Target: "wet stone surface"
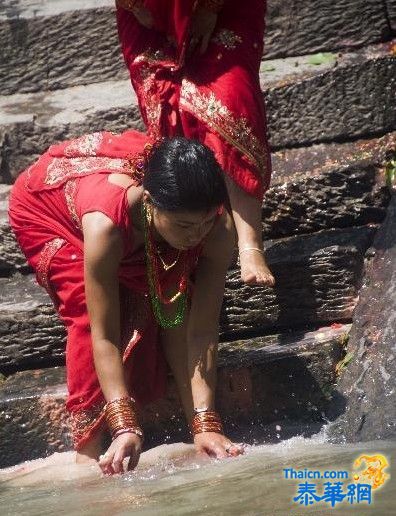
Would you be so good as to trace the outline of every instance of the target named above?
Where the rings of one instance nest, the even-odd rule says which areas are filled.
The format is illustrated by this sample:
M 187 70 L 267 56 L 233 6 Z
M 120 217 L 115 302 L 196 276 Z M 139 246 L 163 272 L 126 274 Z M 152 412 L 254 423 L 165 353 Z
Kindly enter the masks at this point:
M 239 278 L 239 270 L 231 269 L 227 277 L 224 306 L 221 317 L 221 338 L 229 340 L 244 335 L 281 327 L 295 328 L 305 324 L 316 324 L 350 319 L 356 300 L 364 263 L 364 253 L 371 243 L 376 227 L 364 227 L 344 230 L 333 230 L 312 235 L 288 238 L 267 243 L 269 261 L 277 280 L 276 289 L 243 286 Z M 10 278 L 0 278 L 0 372 L 10 372 L 18 369 L 56 365 L 62 362 L 64 349 L 64 328 L 56 317 L 45 292 L 37 286 L 31 276 L 16 275 Z
M 345 412 L 334 424 L 331 430 L 331 434 L 335 440 L 345 439 L 352 442 L 396 438 L 396 195 L 394 195 L 388 211 L 387 217 L 377 234 L 372 247 L 373 257 L 367 271 L 354 316 L 352 329 L 346 350 L 348 359 L 337 386 L 338 394 L 334 401 L 333 408 L 339 413 L 339 403 L 346 406 Z
M 229 435 L 250 442 L 255 438 L 252 425 L 246 426 L 246 421 L 251 421 L 262 433 L 262 425 L 279 422 L 277 433 L 281 432 L 281 426 L 292 419 L 297 420 L 296 433 L 301 433 L 303 422 L 323 424 L 321 413 L 326 410 L 334 379 L 335 365 L 340 357 L 342 341 L 349 330 L 349 324 L 335 328 L 327 327 L 309 332 L 291 332 L 221 345 L 219 352 L 219 377 L 216 398 Z M 70 448 L 71 443 L 64 403 L 66 397 L 65 374 L 64 367 L 16 373 L 0 386 L 0 468 Z M 145 446 L 190 439 L 181 409 L 175 383 L 170 376 L 166 398 L 148 406 L 142 411 L 142 423 L 146 433 Z

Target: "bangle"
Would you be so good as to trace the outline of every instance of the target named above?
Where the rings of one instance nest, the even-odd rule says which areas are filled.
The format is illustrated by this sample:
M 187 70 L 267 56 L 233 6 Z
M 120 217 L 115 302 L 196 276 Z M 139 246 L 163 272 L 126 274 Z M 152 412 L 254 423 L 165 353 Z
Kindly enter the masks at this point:
M 200 7 L 203 7 L 209 11 L 210 11 L 215 14 L 218 14 L 221 10 L 222 9 L 224 4 L 224 0 L 201 0 L 200 3 Z
M 264 255 L 264 250 L 257 247 L 247 247 L 239 251 L 239 255 L 240 255 L 244 252 L 249 251 L 256 251 Z
M 133 433 L 137 435 L 143 440 L 144 436 L 143 432 L 140 427 L 136 427 L 134 428 L 127 428 L 121 429 L 115 432 L 112 437 L 112 440 L 114 440 L 119 436 L 126 433 Z
M 197 433 L 209 432 L 213 432 L 223 434 L 223 428 L 222 423 L 220 417 L 217 412 L 208 410 L 204 412 L 199 412 L 194 415 L 191 425 L 191 430 L 194 437 Z
M 205 407 L 201 408 L 194 408 L 194 414 L 198 414 L 201 413 L 206 412 L 210 409 L 208 407 Z
M 105 407 L 105 416 L 113 440 L 117 435 L 121 435 L 119 432 L 126 429 L 130 430 L 133 429 L 135 434 L 136 432 L 138 436 L 140 431 L 142 437 L 144 435 L 139 424 L 136 411 L 135 400 L 127 396 L 124 397 L 116 398 L 108 402 Z

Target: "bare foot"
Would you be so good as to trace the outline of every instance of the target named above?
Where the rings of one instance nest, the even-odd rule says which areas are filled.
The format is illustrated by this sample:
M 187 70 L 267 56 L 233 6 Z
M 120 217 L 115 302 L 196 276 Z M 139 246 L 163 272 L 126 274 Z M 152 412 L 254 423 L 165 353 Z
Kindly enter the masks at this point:
M 270 270 L 266 262 L 265 256 L 259 252 L 254 250 L 241 252 L 240 256 L 241 278 L 244 283 L 248 284 L 272 287 L 275 285 L 275 279 Z

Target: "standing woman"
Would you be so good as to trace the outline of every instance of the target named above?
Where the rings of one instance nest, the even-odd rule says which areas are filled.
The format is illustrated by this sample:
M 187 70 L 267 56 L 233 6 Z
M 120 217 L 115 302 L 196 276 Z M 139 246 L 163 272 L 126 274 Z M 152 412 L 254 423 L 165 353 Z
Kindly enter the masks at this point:
M 227 195 L 222 172 L 211 151 L 199 143 L 181 138 L 168 139 L 153 145 L 147 136 L 135 131 L 128 131 L 118 136 L 106 132 L 89 135 L 53 146 L 34 164 L 18 178 L 11 193 L 9 213 L 12 227 L 29 263 L 35 270 L 39 284 L 47 289 L 67 330 L 66 364 L 69 396 L 67 402 L 78 463 L 96 458 L 104 473 L 123 472 L 123 458 L 130 457 L 129 469 L 137 464 L 143 440 L 143 432 L 138 420 L 138 408 L 164 394 L 166 385 L 166 360 L 172 369 L 197 450 L 216 457 L 238 454 L 244 451 L 224 436 L 220 417 L 215 411 L 216 357 L 219 315 L 223 296 L 225 276 L 234 242 L 234 233 L 231 216 L 222 207 Z M 105 454 L 100 458 L 102 438 L 107 428 L 113 440 Z M 190 281 L 194 272 L 194 287 Z
M 265 1 L 258 0 L 116 0 L 119 35 L 124 58 L 130 73 L 132 84 L 137 94 L 141 112 L 149 134 L 165 136 L 181 135 L 199 140 L 212 149 L 226 175 L 226 182 L 237 233 L 242 278 L 243 282 L 274 286 L 274 280 L 264 257 L 261 223 L 261 210 L 264 193 L 269 185 L 271 173 L 270 153 L 267 140 L 265 108 L 259 81 L 259 69 L 263 48 Z

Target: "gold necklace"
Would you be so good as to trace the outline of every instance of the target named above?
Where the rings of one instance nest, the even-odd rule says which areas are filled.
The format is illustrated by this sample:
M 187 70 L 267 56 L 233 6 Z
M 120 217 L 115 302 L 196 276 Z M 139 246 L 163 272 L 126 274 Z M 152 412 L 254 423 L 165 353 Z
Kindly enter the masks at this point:
M 173 268 L 177 263 L 180 257 L 181 251 L 179 250 L 176 258 L 171 264 L 167 264 L 162 257 L 159 250 L 158 250 L 157 246 L 155 246 L 155 250 L 162 264 L 164 270 L 167 271 Z M 151 225 L 153 221 L 152 209 L 150 209 L 144 201 L 143 202 L 146 207 L 147 218 L 148 226 L 152 226 Z
M 156 252 L 157 253 L 159 257 L 163 267 L 165 271 L 167 271 L 171 269 L 171 268 L 175 266 L 179 259 L 181 251 L 179 249 L 176 259 L 170 264 L 166 264 L 159 251 L 157 248 L 155 248 Z

